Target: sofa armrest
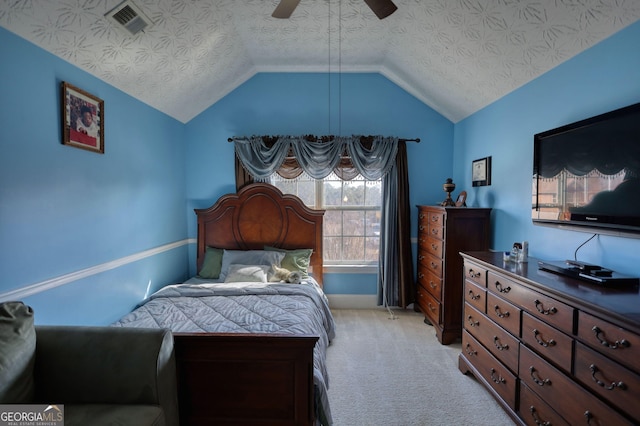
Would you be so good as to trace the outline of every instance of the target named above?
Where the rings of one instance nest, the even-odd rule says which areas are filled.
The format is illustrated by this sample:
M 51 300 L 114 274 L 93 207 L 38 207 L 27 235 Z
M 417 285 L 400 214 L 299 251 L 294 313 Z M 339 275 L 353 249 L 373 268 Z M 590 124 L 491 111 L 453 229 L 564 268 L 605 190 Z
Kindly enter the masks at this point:
M 85 403 L 102 404 L 142 404 L 161 405 L 169 424 L 177 424 L 178 415 L 177 384 L 173 337 L 170 330 L 108 327 L 48 326 L 36 326 L 35 386 L 37 399 L 42 403 L 81 404 Z

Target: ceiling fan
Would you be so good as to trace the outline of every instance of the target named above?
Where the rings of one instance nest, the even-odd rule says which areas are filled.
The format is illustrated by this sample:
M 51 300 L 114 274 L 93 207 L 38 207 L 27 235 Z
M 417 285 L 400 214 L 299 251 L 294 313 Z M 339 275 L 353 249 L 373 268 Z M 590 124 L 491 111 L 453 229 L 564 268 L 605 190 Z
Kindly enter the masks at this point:
M 383 19 L 390 15 L 397 10 L 397 6 L 390 0 L 363 0 L 371 9 L 379 19 Z M 280 2 L 272 14 L 272 17 L 276 18 L 285 19 L 289 18 L 301 0 L 281 0 Z

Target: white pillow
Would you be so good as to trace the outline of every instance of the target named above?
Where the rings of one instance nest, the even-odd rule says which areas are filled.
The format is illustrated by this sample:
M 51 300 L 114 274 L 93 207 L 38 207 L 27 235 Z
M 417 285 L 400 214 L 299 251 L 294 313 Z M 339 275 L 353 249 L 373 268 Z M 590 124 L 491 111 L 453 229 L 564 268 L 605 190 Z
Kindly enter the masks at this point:
M 277 251 L 253 250 L 224 250 L 220 274 L 219 278 L 224 281 L 228 272 L 230 265 L 234 264 L 251 265 L 265 265 L 270 267 L 274 264 L 279 266 L 286 253 L 275 252 Z
M 225 283 L 242 282 L 256 282 L 267 283 L 267 274 L 270 268 L 268 265 L 254 265 L 232 264 L 226 274 Z

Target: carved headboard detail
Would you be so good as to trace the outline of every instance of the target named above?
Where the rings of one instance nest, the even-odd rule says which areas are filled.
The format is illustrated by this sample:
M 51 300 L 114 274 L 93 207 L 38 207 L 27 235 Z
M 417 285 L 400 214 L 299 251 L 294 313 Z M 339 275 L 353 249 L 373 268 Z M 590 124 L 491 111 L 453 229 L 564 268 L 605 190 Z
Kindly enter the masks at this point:
M 324 210 L 314 210 L 309 208 L 296 196 L 285 194 L 271 184 L 255 183 L 244 187 L 235 194 L 228 194 L 219 198 L 214 205 L 206 209 L 195 209 L 198 224 L 197 261 L 198 271 L 201 268 L 206 247 L 210 246 L 230 250 L 258 250 L 267 245 L 285 249 L 312 248 L 313 252 L 310 262 L 310 272 L 321 287 L 323 283 L 323 266 L 322 251 Z

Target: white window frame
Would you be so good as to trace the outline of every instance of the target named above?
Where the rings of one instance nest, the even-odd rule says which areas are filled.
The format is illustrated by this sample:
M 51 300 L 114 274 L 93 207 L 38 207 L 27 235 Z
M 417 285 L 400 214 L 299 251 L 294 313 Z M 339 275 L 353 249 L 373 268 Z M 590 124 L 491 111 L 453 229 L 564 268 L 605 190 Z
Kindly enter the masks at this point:
M 331 273 L 362 273 L 364 274 L 377 273 L 379 264 L 378 260 L 372 261 L 359 261 L 341 260 L 337 261 L 333 260 L 329 261 L 325 259 L 324 264 L 324 272 Z M 314 206 L 309 207 L 321 209 L 327 211 L 381 211 L 381 206 L 323 206 L 324 194 L 324 179 L 303 178 L 305 182 L 314 181 L 315 187 L 315 195 Z M 296 184 L 296 193 L 293 195 L 298 195 L 298 187 L 297 183 L 301 180 L 298 178 L 293 180 L 285 179 L 277 175 L 273 178 L 285 182 L 290 182 Z M 364 180 L 365 184 L 370 181 Z M 323 231 L 323 240 L 324 238 L 324 229 Z M 272 179 L 272 184 L 275 184 Z

